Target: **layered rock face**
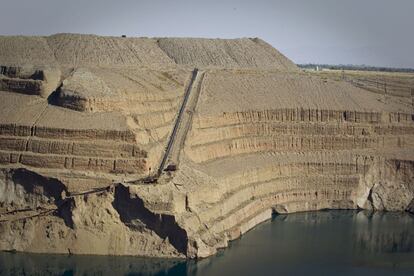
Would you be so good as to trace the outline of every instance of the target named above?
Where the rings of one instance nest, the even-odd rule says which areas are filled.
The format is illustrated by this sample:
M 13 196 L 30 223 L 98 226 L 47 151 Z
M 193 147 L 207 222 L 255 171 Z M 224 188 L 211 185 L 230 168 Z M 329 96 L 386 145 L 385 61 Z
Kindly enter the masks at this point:
M 0 37 L 0 94 L 1 98 L 0 137 L 0 249 L 36 252 L 130 255 L 172 257 L 206 257 L 261 222 L 270 218 L 272 214 L 324 209 L 365 209 L 395 211 L 414 210 L 414 117 L 411 95 L 382 95 L 356 87 L 349 83 L 313 76 L 298 70 L 294 64 L 261 39 L 231 39 L 123 38 L 60 34 L 48 37 Z

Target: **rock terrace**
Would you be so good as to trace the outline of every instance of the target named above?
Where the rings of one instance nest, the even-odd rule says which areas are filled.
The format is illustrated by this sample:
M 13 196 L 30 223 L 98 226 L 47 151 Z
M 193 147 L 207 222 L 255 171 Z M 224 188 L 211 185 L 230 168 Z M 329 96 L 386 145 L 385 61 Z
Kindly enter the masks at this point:
M 341 80 L 325 78 L 300 71 L 292 62 L 267 43 L 257 38 L 229 39 L 163 38 L 128 38 L 70 34 L 59 34 L 46 37 L 0 37 L 0 249 L 52 253 L 127 255 L 192 258 L 209 256 L 273 214 L 325 209 L 414 210 L 414 115 L 411 95 L 382 95 Z

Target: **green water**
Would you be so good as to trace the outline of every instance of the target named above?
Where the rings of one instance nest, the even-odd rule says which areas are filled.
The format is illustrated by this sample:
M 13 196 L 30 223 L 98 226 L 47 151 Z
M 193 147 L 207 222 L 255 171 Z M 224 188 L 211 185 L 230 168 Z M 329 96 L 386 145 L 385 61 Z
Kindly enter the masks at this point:
M 262 224 L 246 234 L 240 239 L 231 243 L 230 247 L 209 258 L 198 261 L 191 261 L 127 257 L 71 256 L 14 253 L 0 253 L 0 275 L 7 275 L 414 275 L 414 216 L 407 213 L 370 213 L 350 211 L 323 211 L 319 212 L 303 213 L 276 216 L 270 221 Z

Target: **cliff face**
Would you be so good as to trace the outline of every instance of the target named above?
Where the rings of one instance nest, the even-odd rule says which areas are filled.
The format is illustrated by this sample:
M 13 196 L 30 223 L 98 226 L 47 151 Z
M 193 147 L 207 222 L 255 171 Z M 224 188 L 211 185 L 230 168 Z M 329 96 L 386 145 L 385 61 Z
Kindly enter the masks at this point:
M 411 95 L 382 95 L 359 88 L 345 82 L 326 79 L 300 72 L 291 61 L 260 39 L 218 40 L 214 39 L 122 38 L 60 34 L 48 37 L 0 37 L 0 249 L 52 253 L 133 255 L 171 257 L 206 257 L 261 222 L 270 218 L 272 214 L 324 209 L 366 209 L 395 211 L 414 210 L 414 118 Z

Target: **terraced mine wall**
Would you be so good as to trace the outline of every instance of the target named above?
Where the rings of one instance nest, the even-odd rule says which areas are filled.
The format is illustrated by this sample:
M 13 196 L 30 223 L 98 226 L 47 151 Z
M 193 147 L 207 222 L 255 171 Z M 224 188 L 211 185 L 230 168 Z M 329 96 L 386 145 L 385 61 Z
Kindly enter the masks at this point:
M 288 59 L 265 42 L 257 38 L 233 39 L 135 38 L 102 37 L 89 35 L 61 34 L 48 37 L 0 37 L 0 249 L 52 253 L 126 255 L 197 258 L 210 256 L 274 214 L 326 209 L 358 209 L 414 212 L 414 117 L 411 97 L 389 94 L 384 102 L 383 95 L 340 80 L 326 78 L 302 72 Z

